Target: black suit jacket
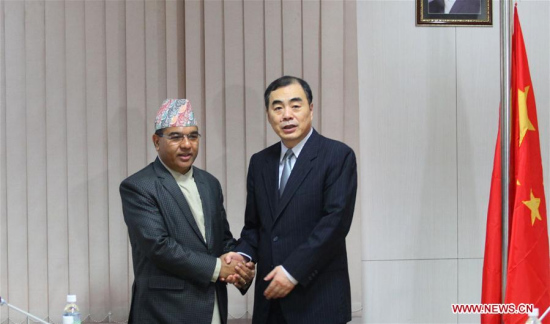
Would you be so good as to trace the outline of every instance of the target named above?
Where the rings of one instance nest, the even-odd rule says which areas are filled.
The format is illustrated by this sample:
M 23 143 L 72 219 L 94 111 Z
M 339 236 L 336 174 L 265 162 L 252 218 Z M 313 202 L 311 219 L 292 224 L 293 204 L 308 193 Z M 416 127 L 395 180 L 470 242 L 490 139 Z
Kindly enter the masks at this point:
M 221 187 L 217 179 L 203 170 L 193 167 L 194 177 L 202 202 L 206 231 L 206 243 L 199 230 L 189 207 L 175 179 L 157 158 L 154 162 L 122 182 L 120 188 L 124 217 L 128 228 L 131 245 L 135 279 L 132 289 L 132 300 L 129 323 L 142 324 L 154 324 L 187 323 L 210 324 L 213 312 L 215 291 L 217 295 L 222 322 L 227 323 L 227 294 L 226 285 L 220 282 L 212 283 L 211 279 L 216 263 L 216 258 L 234 248 L 234 241 L 226 218 Z
M 282 197 L 278 198 L 278 169 L 281 149 L 280 142 L 252 156 L 249 167 L 247 183 L 247 202 L 245 216 L 245 224 L 237 250 L 250 255 L 257 264 L 253 324 L 266 324 L 270 303 L 263 294 L 269 283 L 262 280 L 275 266 L 282 265 L 299 283 L 288 295 L 280 300 L 281 309 L 288 323 L 343 323 L 351 320 L 351 299 L 345 239 L 351 225 L 357 190 L 356 158 L 353 150 L 344 144 L 321 136 L 315 130 L 305 144 L 293 168 Z
M 454 4 L 449 13 L 452 14 L 480 14 L 480 0 L 457 0 Z M 429 13 L 444 13 L 444 0 L 435 0 L 429 3 Z

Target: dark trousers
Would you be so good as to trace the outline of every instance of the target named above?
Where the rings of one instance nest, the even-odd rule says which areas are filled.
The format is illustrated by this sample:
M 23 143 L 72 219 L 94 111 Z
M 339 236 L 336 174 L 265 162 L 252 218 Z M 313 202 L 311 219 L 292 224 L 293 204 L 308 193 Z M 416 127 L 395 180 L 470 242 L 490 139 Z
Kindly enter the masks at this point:
M 270 302 L 270 306 L 267 323 L 270 324 L 287 324 L 287 322 L 284 317 L 281 309 L 279 301 L 276 299 Z
M 269 311 L 267 324 L 288 324 L 282 312 L 279 301 L 276 299 L 270 302 L 270 307 Z M 347 323 L 343 323 L 341 324 L 345 324 Z

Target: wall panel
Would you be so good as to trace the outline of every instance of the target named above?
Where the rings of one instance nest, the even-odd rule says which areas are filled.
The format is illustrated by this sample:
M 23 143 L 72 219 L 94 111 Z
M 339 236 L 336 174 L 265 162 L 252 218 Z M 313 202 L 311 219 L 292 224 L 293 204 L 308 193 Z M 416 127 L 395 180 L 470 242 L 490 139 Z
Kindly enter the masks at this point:
M 302 2 L 302 9 L 306 14 L 302 14 L 303 33 L 302 48 L 303 57 L 308 58 L 303 60 L 303 72 L 302 77 L 307 80 L 313 93 L 314 114 L 313 115 L 313 125 L 318 131 L 322 132 L 321 117 L 321 112 L 322 92 L 320 91 L 321 61 L 321 41 L 320 36 L 321 32 L 320 28 L 321 24 L 321 0 L 311 0 Z M 349 25 L 354 25 L 352 29 L 356 29 L 353 18 Z M 355 60 L 355 65 L 357 64 L 357 60 Z M 353 40 L 357 43 L 356 38 Z
M 223 53 L 224 47 L 224 14 L 223 10 L 224 6 L 223 2 L 215 1 L 206 1 L 204 4 L 204 14 L 205 60 L 208 64 L 205 63 L 205 124 L 204 138 L 201 142 L 205 144 L 204 150 L 206 154 L 206 170 L 216 176 L 220 182 L 224 193 L 226 192 L 226 170 L 225 161 L 226 157 L 225 142 L 225 117 L 224 105 L 225 101 L 224 76 L 224 57 Z
M 7 177 L 6 166 L 7 162 L 6 145 L 6 98 L 5 91 L 6 87 L 5 82 L 5 39 L 4 24 L 0 22 L 0 291 L 7 291 L 8 287 L 7 272 L 8 272 L 7 234 Z M 0 321 L 3 322 L 8 318 L 8 312 L 5 308 L 0 308 Z M 4 2 L 0 0 L 0 16 L 4 18 Z
M 259 1 L 244 1 L 244 79 L 246 131 L 246 152 L 245 157 L 249 157 L 263 148 L 265 144 L 266 123 L 258 123 L 259 120 L 263 120 L 265 115 L 265 109 L 263 97 L 265 87 L 266 62 L 264 62 L 264 8 L 264 3 Z M 246 158 L 246 166 L 248 167 L 249 160 Z
M 453 64 L 445 64 L 455 60 L 454 30 L 447 28 L 418 29 L 404 18 L 415 8 L 413 2 L 387 1 L 358 3 L 358 11 L 367 16 L 358 21 L 358 30 L 371 31 L 377 28 L 377 32 L 359 34 L 359 71 L 361 112 L 362 166 L 362 178 L 366 185 L 362 192 L 362 205 L 365 212 L 363 227 L 365 242 L 364 258 L 372 260 L 431 258 L 456 258 L 457 246 L 456 113 L 456 70 Z M 395 12 L 400 27 L 391 28 L 395 22 L 384 19 L 384 12 Z M 419 78 L 423 82 L 412 82 L 412 78 Z M 378 51 L 369 51 L 373 46 Z
M 491 178 L 499 119 L 500 83 L 500 64 L 494 64 L 500 53 L 499 28 L 488 28 L 486 29 L 457 29 L 457 148 L 458 168 L 457 172 L 458 184 L 458 231 L 459 235 L 458 256 L 462 258 L 482 258 L 484 251 L 486 221 Z M 494 17 L 494 23 L 499 25 L 500 21 L 498 14 Z M 472 52 L 472 48 L 479 49 Z
M 358 47 L 361 195 L 363 239 L 365 323 L 401 322 L 479 323 L 479 315 L 451 315 L 449 309 L 451 303 L 480 303 L 486 217 L 498 122 L 500 94 L 499 2 L 494 2 L 493 27 L 414 27 L 414 1 L 397 1 L 357 1 L 357 33 Z M 524 34 L 536 94 L 545 178 L 548 173 L 548 91 L 536 91 L 538 87 L 548 89 L 550 82 L 548 68 L 550 29 L 547 23 L 550 6 L 546 1 L 517 1 Z M 387 316 L 378 312 L 378 302 L 387 302 L 386 296 L 393 296 L 391 302 L 399 312 Z M 418 273 L 416 264 L 432 264 L 438 273 L 429 273 L 429 279 Z M 408 293 L 417 291 L 418 295 L 413 301 Z M 394 289 L 404 283 L 404 292 Z M 394 19 L 386 19 L 390 11 Z
M 5 53 L 5 86 L 6 106 L 11 108 L 6 110 L 6 134 L 10 134 L 10 139 L 6 141 L 6 155 L 7 159 L 6 168 L 7 204 L 7 254 L 7 277 L 8 281 L 7 296 L 12 303 L 27 309 L 29 305 L 28 246 L 28 202 L 27 148 L 27 129 L 19 125 L 27 125 L 27 104 L 25 98 L 27 89 L 26 83 L 25 16 L 25 3 L 21 1 L 4 2 L 4 17 L 3 21 L 6 35 L 11 35 L 5 39 L 4 49 Z M 9 316 L 15 320 L 22 321 L 24 317 L 9 310 Z
M 467 304 L 474 304 L 481 303 L 481 290 L 483 266 L 483 259 L 479 258 L 480 259 L 458 259 L 458 303 Z M 480 319 L 480 314 L 458 314 L 458 323 L 479 323 Z
M 224 100 L 225 112 L 225 157 L 227 186 L 225 192 L 226 210 L 229 223 L 234 230 L 234 235 L 238 236 L 238 229 L 242 223 L 246 202 L 246 182 L 241 180 L 246 179 L 245 130 L 245 103 L 244 54 L 244 1 L 224 1 L 224 17 L 230 17 L 230 19 L 224 19 L 224 70 L 225 96 Z M 230 299 L 236 301 L 230 305 L 229 313 L 239 317 L 247 312 L 246 301 L 237 289 L 230 287 L 228 294 Z
M 46 149 L 47 145 L 46 138 L 46 126 L 44 122 L 46 118 L 45 69 L 45 34 L 44 30 L 45 18 L 45 3 L 41 1 L 25 2 L 25 41 L 26 73 L 25 77 L 26 83 L 26 104 L 27 108 L 26 133 L 30 135 L 27 141 L 27 157 L 33 157 L 27 160 L 28 189 L 28 201 L 32 202 L 28 207 L 28 230 L 29 236 L 28 243 L 29 289 L 29 310 L 41 317 L 45 317 L 48 313 L 47 301 L 48 291 L 47 282 L 48 272 L 44 270 L 47 263 L 47 205 L 46 170 L 47 162 Z
M 86 113 L 85 118 L 87 122 L 87 150 L 94 153 L 87 156 L 88 176 L 87 182 L 88 190 L 88 230 L 90 275 L 89 279 L 90 291 L 90 307 L 89 312 L 101 318 L 106 317 L 110 309 L 109 264 L 108 185 L 107 132 L 107 89 L 106 66 L 106 32 L 105 15 L 106 9 L 104 1 L 86 1 L 85 5 L 86 91 Z
M 166 97 L 167 87 L 166 80 L 167 76 L 166 69 L 166 13 L 164 1 L 145 1 L 145 60 L 146 112 L 144 121 L 146 126 L 145 131 L 147 156 L 146 161 L 153 161 L 157 155 L 151 140 L 151 136 L 154 132 L 154 120 L 159 107 Z
M 343 94 L 344 94 L 344 1 L 321 0 L 321 22 L 330 21 L 330 24 L 321 24 L 321 77 L 320 92 L 324 94 L 320 101 L 321 106 L 318 110 L 325 118 L 321 118 L 321 127 L 325 135 L 338 140 L 343 140 L 344 130 L 344 115 L 341 110 L 345 111 Z
M 166 24 L 165 28 L 166 36 L 166 54 L 167 94 L 167 98 L 180 98 L 185 97 L 186 81 L 186 36 L 185 34 L 187 17 L 186 14 L 184 1 L 172 0 L 168 0 L 165 4 Z M 192 2 L 200 7 L 201 3 L 197 1 Z
M 68 238 L 69 234 L 68 223 L 68 171 L 67 167 L 68 155 L 68 142 L 66 94 L 66 81 L 65 20 L 65 3 L 58 1 L 45 1 L 45 22 L 46 44 L 45 62 L 46 84 L 45 82 L 47 112 L 45 121 L 46 125 L 47 183 L 47 266 L 48 281 L 57 283 L 48 285 L 48 292 L 46 300 L 49 309 L 48 313 L 53 316 L 58 314 L 63 307 L 69 287 L 69 270 Z
M 122 216 L 122 208 L 118 189 L 120 182 L 127 176 L 127 159 L 126 150 L 127 146 L 126 109 L 126 48 L 125 44 L 126 38 L 125 3 L 121 1 L 109 1 L 105 2 L 106 15 L 105 20 L 107 33 L 106 38 L 106 81 L 107 91 L 106 95 L 107 125 L 107 164 L 108 186 L 108 226 L 109 258 L 108 262 L 109 276 L 109 289 L 112 317 L 114 321 L 119 321 L 127 317 L 127 307 L 129 299 L 129 284 L 127 279 L 129 275 L 127 229 Z
M 66 26 L 65 31 L 66 49 L 67 137 L 68 209 L 68 241 L 69 281 L 68 294 L 76 294 L 83 314 L 89 313 L 90 307 L 90 273 L 88 220 L 88 152 L 86 148 L 88 144 L 87 138 L 86 64 L 85 3 L 78 1 L 65 3 L 65 16 Z
M 358 108 L 359 104 L 359 98 L 358 87 L 354 86 L 358 82 L 357 55 L 357 26 L 356 1 L 344 1 L 344 50 L 343 63 L 344 67 L 343 92 L 343 122 L 344 124 L 342 141 L 349 145 L 356 153 L 358 166 L 362 165 L 359 154 L 360 143 L 359 138 L 360 117 Z M 347 241 L 351 255 L 358 256 L 362 254 L 361 233 L 361 219 L 360 215 L 361 207 L 361 200 L 357 199 L 355 207 L 356 211 Z M 361 316 L 361 309 L 362 285 L 358 284 L 352 284 L 352 296 L 354 316 Z M 360 278 L 362 273 L 361 259 L 353 257 L 348 259 L 351 278 Z M 357 197 L 361 197 L 361 188 L 358 189 Z M 359 177 L 362 169 L 358 167 Z
M 264 26 L 265 66 L 265 86 L 267 87 L 271 82 L 284 74 L 283 65 L 283 46 L 282 5 L 282 0 L 268 0 L 264 2 Z M 278 137 L 274 133 L 271 126 L 266 120 L 266 139 L 265 146 L 269 146 L 278 141 Z
M 204 63 L 204 12 L 203 3 L 199 1 L 189 0 L 185 2 L 185 35 L 179 39 L 185 38 L 185 52 L 181 54 L 185 58 L 183 62 L 179 62 L 179 64 L 184 64 L 185 72 L 183 75 L 185 83 L 185 92 L 181 95 L 191 101 L 195 116 L 198 120 L 200 133 L 206 136 L 205 132 L 206 118 L 204 82 L 204 72 L 205 68 Z M 194 165 L 204 169 L 206 158 L 206 152 L 202 146 Z M 201 143 L 205 143 L 205 137 L 202 137 Z M 172 69 L 171 65 L 168 70 Z
M 135 173 L 139 170 L 148 162 L 146 153 L 151 143 L 151 134 L 147 134 L 146 109 L 147 101 L 146 90 L 146 71 L 145 16 L 145 4 L 143 0 L 126 0 L 126 53 L 127 107 L 127 113 L 128 175 Z
M 364 287 L 365 308 L 363 322 L 369 323 L 457 323 L 457 316 L 450 311 L 450 305 L 457 302 L 457 260 L 394 260 L 390 261 L 367 261 L 363 262 L 365 274 Z
M 303 1 L 282 1 L 282 35 L 283 69 L 283 74 L 286 75 L 303 76 L 302 62 L 303 64 L 302 39 L 303 35 L 302 28 L 302 19 L 303 15 L 302 11 Z

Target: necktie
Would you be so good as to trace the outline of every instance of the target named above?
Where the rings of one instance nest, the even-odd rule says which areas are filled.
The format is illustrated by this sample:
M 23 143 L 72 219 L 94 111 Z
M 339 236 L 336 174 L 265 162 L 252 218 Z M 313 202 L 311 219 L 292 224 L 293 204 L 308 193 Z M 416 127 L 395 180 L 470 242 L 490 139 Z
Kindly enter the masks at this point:
M 291 172 L 291 159 L 294 154 L 292 150 L 293 149 L 288 149 L 283 158 L 283 165 L 284 163 L 283 170 L 281 176 L 279 190 L 279 196 L 282 196 L 289 177 Z

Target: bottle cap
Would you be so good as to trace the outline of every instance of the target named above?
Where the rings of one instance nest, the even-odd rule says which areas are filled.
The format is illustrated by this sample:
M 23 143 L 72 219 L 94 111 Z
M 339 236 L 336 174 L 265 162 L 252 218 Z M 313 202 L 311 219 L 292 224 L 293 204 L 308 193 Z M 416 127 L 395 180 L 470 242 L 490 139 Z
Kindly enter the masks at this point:
M 538 308 L 534 308 L 531 312 L 528 312 L 528 316 L 531 317 L 537 317 L 538 319 L 539 314 L 539 310 Z
M 63 324 L 73 324 L 74 322 L 74 318 L 71 316 L 63 316 Z
M 76 296 L 77 295 L 67 295 L 67 302 L 70 303 L 75 303 L 77 301 Z

